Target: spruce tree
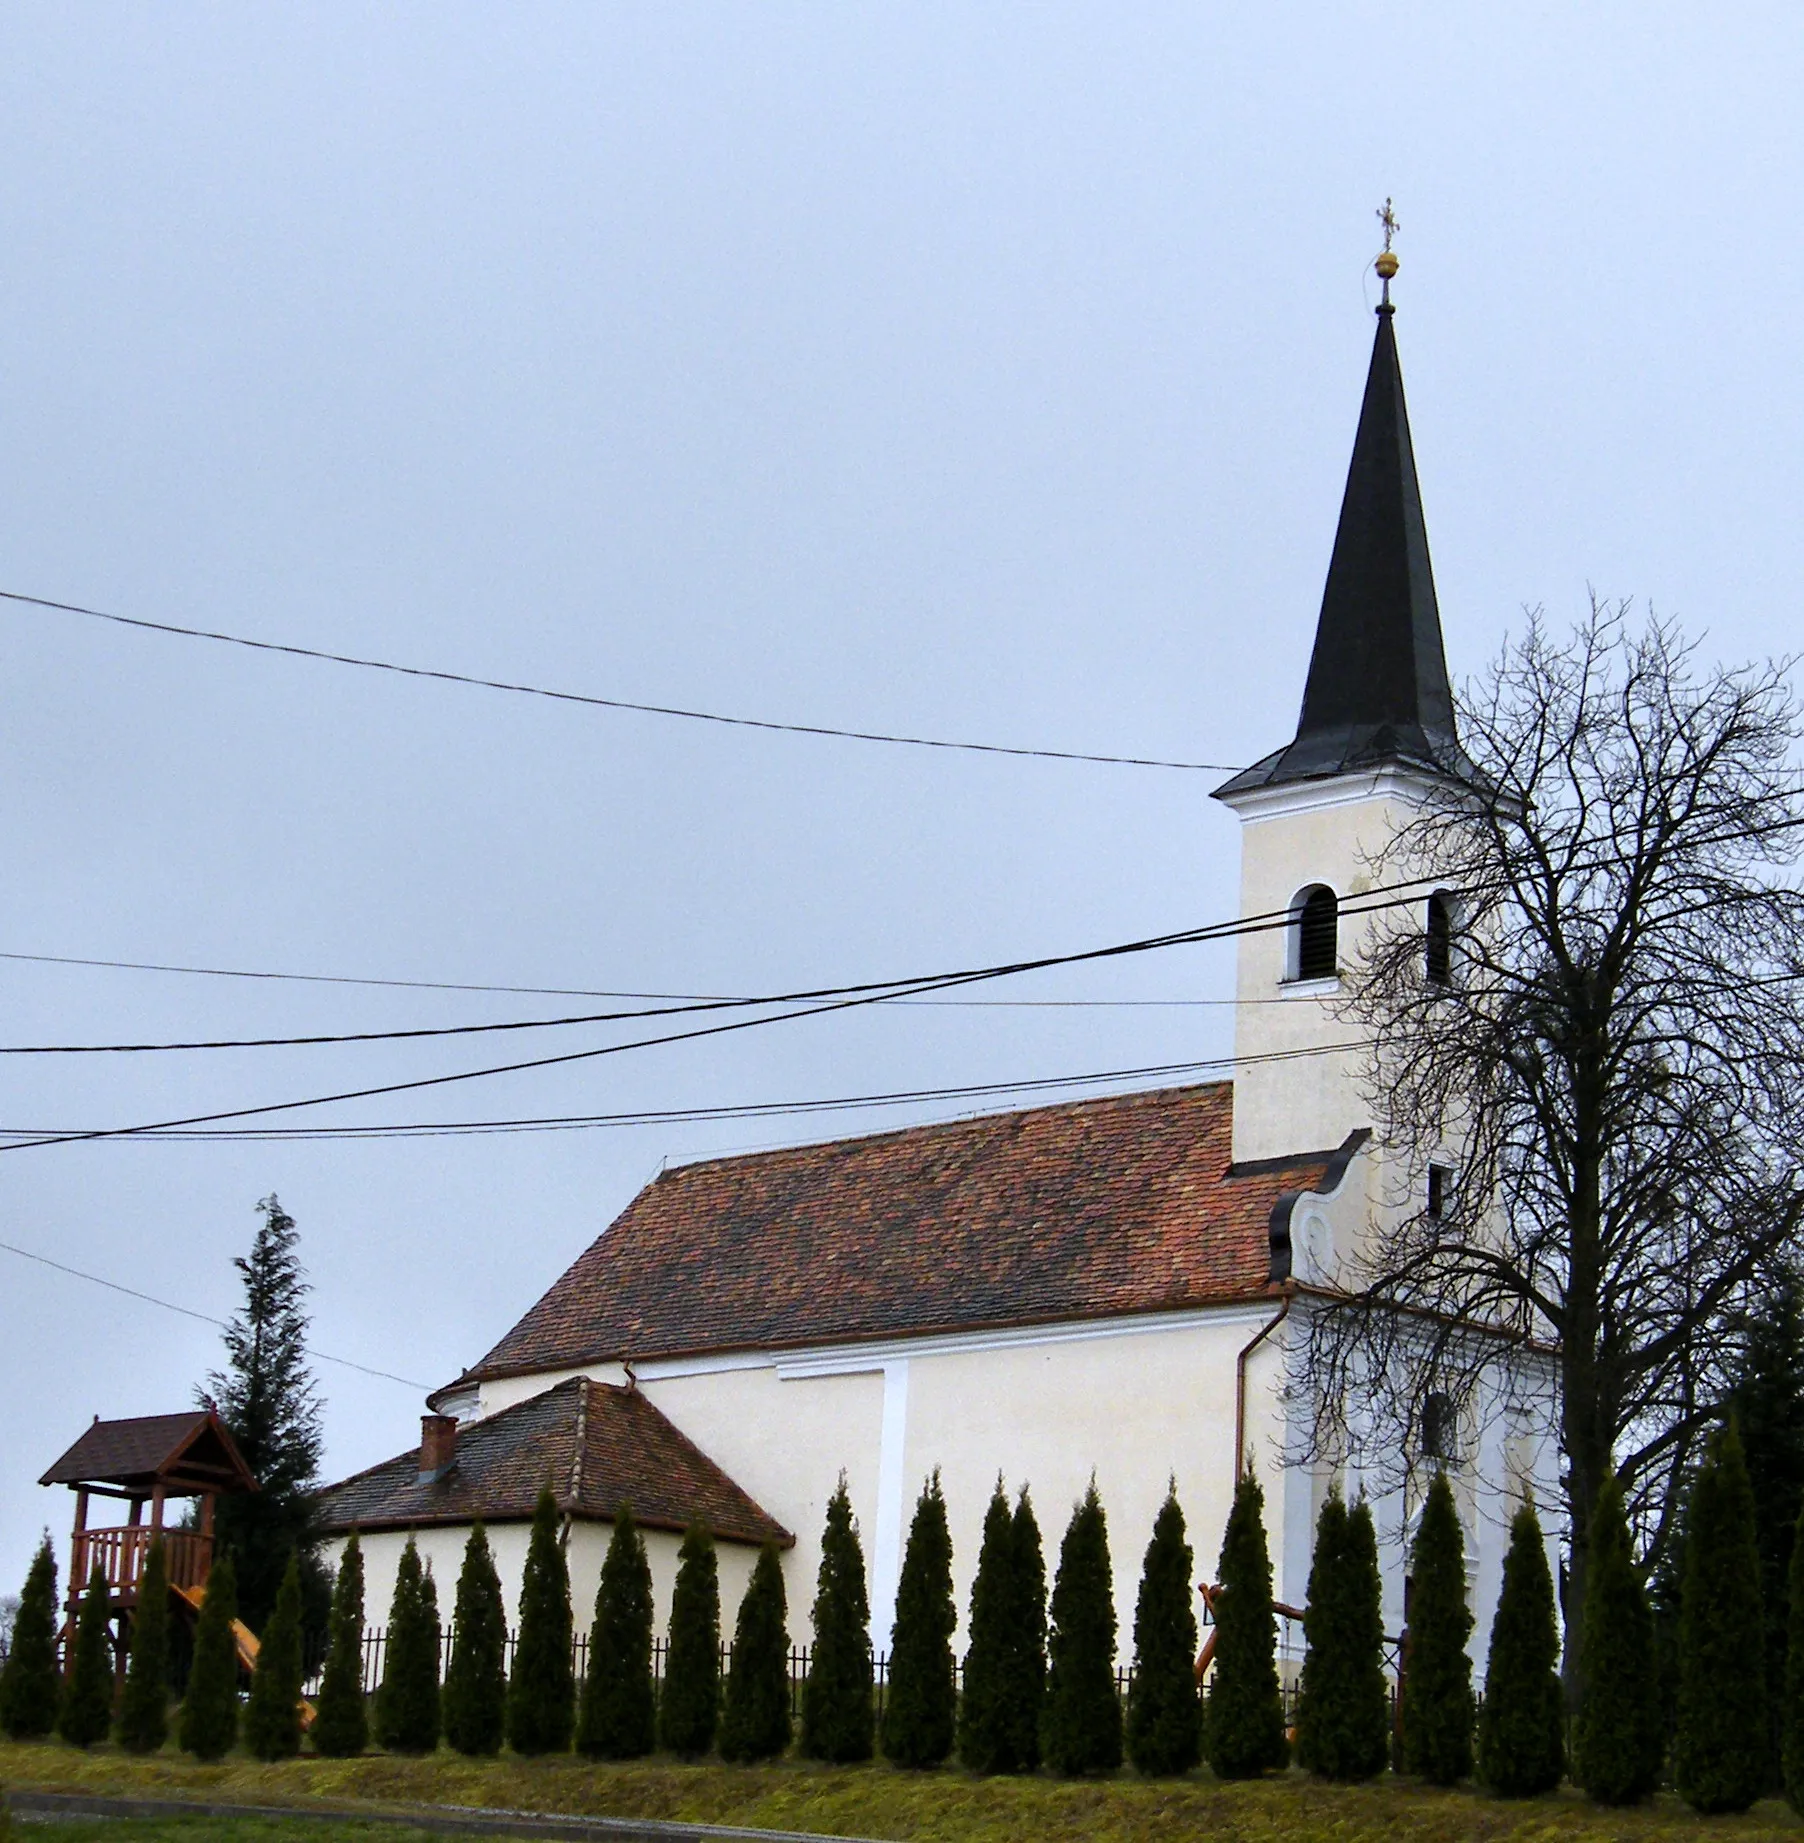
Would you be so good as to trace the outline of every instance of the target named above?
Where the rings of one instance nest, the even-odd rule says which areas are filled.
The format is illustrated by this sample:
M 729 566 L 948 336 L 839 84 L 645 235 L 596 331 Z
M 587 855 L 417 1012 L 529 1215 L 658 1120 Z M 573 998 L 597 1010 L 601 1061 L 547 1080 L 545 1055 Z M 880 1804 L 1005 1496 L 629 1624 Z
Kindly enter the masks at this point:
M 299 1558 L 292 1555 L 280 1585 L 271 1617 L 264 1628 L 252 1677 L 251 1691 L 245 1722 L 245 1744 L 259 1760 L 270 1761 L 292 1757 L 300 1751 L 300 1696 L 303 1676 Z
M 874 1687 L 866 1573 L 844 1472 L 827 1506 L 816 1595 L 812 1611 L 814 1638 L 803 1696 L 801 1750 L 807 1756 L 841 1764 L 871 1759 L 874 1739 Z
M 1289 1757 L 1277 1663 L 1271 1565 L 1263 1522 L 1263 1493 L 1250 1465 L 1236 1487 L 1219 1557 L 1215 1653 L 1205 1720 L 1205 1751 L 1213 1771 L 1224 1780 L 1250 1778 L 1284 1765 Z
M 900 1572 L 882 1725 L 883 1752 L 893 1764 L 917 1768 L 939 1765 L 950 1755 L 955 1739 L 957 1711 L 956 1669 L 951 1642 L 956 1623 L 952 1576 L 952 1543 L 937 1467 L 922 1490 L 912 1521 Z
M 1467 1600 L 1463 1534 L 1449 1481 L 1438 1470 L 1430 1484 L 1412 1551 L 1407 1667 L 1402 1688 L 1402 1732 L 1405 1769 L 1437 1785 L 1451 1786 L 1472 1774 L 1475 1707 L 1468 1645 L 1474 1622 Z
M 16 1608 L 9 1651 L 0 1676 L 0 1730 L 14 1740 L 42 1739 L 54 1730 L 61 1690 L 56 1651 L 57 1617 L 57 1569 L 49 1534 L 44 1535 L 35 1554 Z
M 439 1666 L 441 1633 L 434 1580 L 423 1568 L 414 1539 L 410 1536 L 399 1562 L 389 1618 L 382 1680 L 375 1698 L 375 1734 L 379 1745 L 393 1753 L 430 1754 L 438 1744 L 440 1724 Z
M 786 1626 L 786 1597 L 779 1558 L 773 1543 L 766 1542 L 761 1549 L 738 1613 L 719 1732 L 719 1749 L 723 1760 L 741 1763 L 776 1757 L 787 1749 L 791 1736 L 790 1644 Z
M 714 1745 L 721 1709 L 719 1568 L 713 1540 L 704 1525 L 694 1524 L 684 1535 L 672 1600 L 664 1680 L 658 1708 L 658 1739 L 665 1750 L 694 1759 L 708 1753 Z
M 1754 1504 L 1736 1423 L 1733 1419 L 1714 1439 L 1694 1485 L 1689 1508 L 1681 1616 L 1677 1730 L 1674 1747 L 1674 1779 L 1681 1796 L 1698 1811 L 1712 1814 L 1745 1810 L 1765 1789 L 1768 1733 L 1762 1663 L 1764 1656 Z
M 1804 1510 L 1794 1537 L 1788 1581 L 1789 1633 L 1782 1724 L 1782 1760 L 1786 1795 L 1794 1810 L 1804 1814 Z
M 70 1670 L 63 1686 L 57 1729 L 62 1739 L 83 1750 L 106 1737 L 111 1726 L 114 1679 L 114 1669 L 110 1637 L 111 1597 L 103 1565 L 95 1562 L 79 1610 Z
M 363 1643 L 365 1619 L 363 1559 L 358 1535 L 353 1530 L 345 1545 L 334 1586 L 329 1627 L 329 1643 L 311 1735 L 316 1751 L 326 1757 L 353 1757 L 365 1751 L 369 1737 L 368 1713 L 365 1696 Z
M 558 1534 L 558 1512 L 548 1486 L 537 1500 L 522 1583 L 517 1638 L 507 1700 L 507 1739 L 516 1752 L 533 1756 L 564 1751 L 570 1748 L 575 1712 L 571 1609 L 567 1565 Z
M 1011 1657 L 1014 1646 L 1014 1529 L 1008 1502 L 999 1476 L 987 1509 L 971 1596 L 963 1688 L 957 1719 L 957 1743 L 960 1760 L 970 1769 L 985 1774 L 1018 1770 L 1010 1742 L 1009 1688 Z
M 1574 1728 L 1573 1777 L 1596 1802 L 1614 1806 L 1634 1805 L 1648 1797 L 1657 1785 L 1663 1752 L 1651 1613 L 1635 1564 L 1622 1494 L 1614 1474 L 1607 1475 L 1590 1519 L 1586 1584 L 1579 1631 L 1579 1679 L 1584 1689 Z
M 1173 1481 L 1157 1517 L 1144 1559 L 1134 1626 L 1134 1665 L 1126 1721 L 1126 1750 L 1137 1771 L 1148 1776 L 1182 1774 L 1197 1766 L 1202 1754 L 1202 1710 L 1194 1672 L 1198 1641 L 1193 1589 L 1194 1557 Z
M 1064 1536 L 1050 1604 L 1047 1684 L 1042 1724 L 1042 1751 L 1047 1764 L 1066 1777 L 1116 1769 L 1122 1759 L 1122 1717 L 1115 1676 L 1117 1628 L 1105 1513 L 1093 1478 L 1084 1497 L 1075 1508 Z
M 1017 1771 L 1034 1771 L 1040 1763 L 1042 1722 L 1047 1674 L 1046 1640 L 1047 1636 L 1046 1575 L 1041 1535 L 1027 1486 L 1022 1486 L 1011 1521 L 1011 1642 L 1005 1692 L 1010 1753 Z
M 491 1756 L 500 1750 L 506 1732 L 506 1616 L 501 1585 L 483 1524 L 476 1522 L 467 1541 L 454 1601 L 452 1652 L 445 1679 L 442 1701 L 444 1735 L 453 1749 L 467 1756 Z
M 1559 1649 L 1552 1584 L 1543 1537 L 1532 1503 L 1525 1503 L 1513 1518 L 1500 1595 L 1492 1622 L 1479 1733 L 1477 1776 L 1493 1791 L 1504 1797 L 1533 1796 L 1556 1788 L 1564 1767 L 1563 1694 L 1557 1668 Z
M 161 1749 L 168 1735 L 169 1673 L 169 1594 L 165 1545 L 160 1531 L 151 1540 L 131 1622 L 127 1673 L 119 1710 L 119 1741 L 128 1752 L 145 1755 Z
M 1297 1712 L 1297 1755 L 1300 1763 L 1320 1777 L 1349 1783 L 1367 1779 L 1382 1771 L 1388 1756 L 1389 1707 L 1382 1667 L 1381 1595 L 1375 1536 L 1369 1507 L 1363 1497 L 1349 1510 L 1332 1491 L 1319 1517 L 1304 1620 L 1307 1645 Z
M 600 1574 L 588 1649 L 588 1669 L 582 1692 L 577 1733 L 577 1750 L 593 1760 L 638 1759 L 652 1752 L 656 1738 L 653 1668 L 653 1590 L 649 1562 L 629 1506 L 621 1506 Z
M 238 1737 L 238 1658 L 233 1626 L 237 1616 L 235 1564 L 230 1550 L 218 1556 L 212 1565 L 195 1631 L 189 1681 L 178 1724 L 178 1743 L 183 1750 L 206 1762 L 223 1758 Z

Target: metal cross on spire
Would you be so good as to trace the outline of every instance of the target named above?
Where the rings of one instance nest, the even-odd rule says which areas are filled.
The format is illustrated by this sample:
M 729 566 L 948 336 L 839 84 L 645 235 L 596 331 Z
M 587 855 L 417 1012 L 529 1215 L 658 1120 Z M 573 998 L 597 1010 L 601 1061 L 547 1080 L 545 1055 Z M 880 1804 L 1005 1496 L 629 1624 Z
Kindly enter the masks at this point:
M 1382 283 L 1381 312 L 1388 312 L 1391 307 L 1389 289 L 1391 280 L 1398 271 L 1399 262 L 1392 248 L 1394 237 L 1401 227 L 1394 213 L 1392 201 L 1388 196 L 1383 206 L 1376 214 L 1383 229 L 1383 247 L 1374 265 Z

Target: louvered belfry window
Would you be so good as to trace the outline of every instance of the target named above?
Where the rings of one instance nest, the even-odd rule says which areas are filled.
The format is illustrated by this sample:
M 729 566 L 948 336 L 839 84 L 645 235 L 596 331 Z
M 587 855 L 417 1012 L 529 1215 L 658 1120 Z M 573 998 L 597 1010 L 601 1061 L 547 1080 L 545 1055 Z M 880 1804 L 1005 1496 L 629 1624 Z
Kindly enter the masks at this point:
M 1436 892 L 1427 899 L 1426 914 L 1425 976 L 1429 985 L 1446 986 L 1452 983 L 1453 918 L 1451 900 L 1444 892 Z
M 1305 980 L 1334 978 L 1338 971 L 1338 901 L 1334 891 L 1324 886 L 1316 886 L 1307 893 L 1298 912 L 1295 978 Z

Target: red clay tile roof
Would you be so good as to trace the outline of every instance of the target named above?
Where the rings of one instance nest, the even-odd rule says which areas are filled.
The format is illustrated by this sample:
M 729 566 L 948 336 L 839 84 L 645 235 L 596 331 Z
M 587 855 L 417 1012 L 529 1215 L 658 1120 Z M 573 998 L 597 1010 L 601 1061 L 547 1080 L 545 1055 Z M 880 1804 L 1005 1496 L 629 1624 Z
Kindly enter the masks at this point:
M 256 1482 L 223 1424 L 206 1408 L 178 1413 L 107 1421 L 96 1419 L 42 1477 L 39 1483 L 102 1483 L 141 1488 L 146 1495 L 159 1480 L 177 1495 L 202 1488 L 230 1492 L 256 1490 Z
M 636 1390 L 575 1378 L 459 1430 L 449 1470 L 422 1481 L 417 1447 L 328 1488 L 319 1498 L 324 1527 L 333 1531 L 531 1519 L 539 1492 L 548 1482 L 561 1512 L 611 1522 L 628 1503 L 638 1523 L 678 1531 L 699 1518 L 719 1540 L 790 1545 L 794 1538 Z
M 1282 1195 L 1319 1186 L 1332 1155 L 1319 1152 L 1232 1169 L 1232 1084 L 1215 1083 L 1098 1099 L 679 1167 L 661 1174 L 470 1373 L 479 1378 L 574 1367 L 604 1360 L 768 1348 L 1088 1318 L 1185 1307 L 1261 1293 L 1269 1283 L 1271 1212 Z

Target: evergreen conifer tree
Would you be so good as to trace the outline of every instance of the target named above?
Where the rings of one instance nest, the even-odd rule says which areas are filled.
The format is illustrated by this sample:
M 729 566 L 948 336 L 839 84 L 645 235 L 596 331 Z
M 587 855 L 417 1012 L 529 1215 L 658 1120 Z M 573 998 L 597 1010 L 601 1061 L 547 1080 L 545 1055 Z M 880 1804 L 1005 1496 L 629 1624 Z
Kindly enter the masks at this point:
M 672 1600 L 666 1666 L 658 1712 L 659 1741 L 664 1748 L 683 1757 L 694 1758 L 707 1754 L 714 1745 L 721 1709 L 719 1568 L 713 1540 L 704 1525 L 694 1524 L 684 1535 Z
M 1369 1507 L 1363 1496 L 1350 1510 L 1331 1492 L 1319 1518 L 1304 1621 L 1307 1644 L 1297 1714 L 1298 1761 L 1319 1776 L 1348 1783 L 1370 1778 L 1383 1769 L 1388 1755 L 1388 1702 L 1382 1667 L 1381 1599 L 1375 1536 Z
M 1734 1419 L 1714 1439 L 1694 1486 L 1689 1508 L 1680 1631 L 1678 1722 L 1674 1748 L 1674 1779 L 1681 1796 L 1701 1813 L 1744 1811 L 1765 1789 L 1769 1729 L 1765 1706 L 1759 1567 L 1753 1496 Z
M 1782 1760 L 1786 1795 L 1794 1810 L 1804 1814 L 1804 1511 L 1801 1511 L 1792 1551 L 1788 1582 L 1789 1630 L 1782 1724 Z
M 119 1740 L 128 1753 L 147 1754 L 161 1749 L 168 1735 L 169 1672 L 169 1594 L 165 1546 L 160 1532 L 152 1537 L 131 1623 L 127 1673 L 119 1711 Z
M 653 1631 L 652 1581 L 649 1563 L 629 1506 L 621 1506 L 600 1575 L 588 1649 L 588 1669 L 582 1692 L 577 1733 L 577 1750 L 593 1760 L 639 1759 L 652 1751 L 656 1741 L 655 1700 L 652 1657 Z
M 1533 1796 L 1556 1788 L 1564 1767 L 1563 1694 L 1557 1668 L 1559 1649 L 1552 1584 L 1543 1537 L 1532 1503 L 1525 1503 L 1513 1518 L 1500 1593 L 1492 1624 L 1479 1732 L 1478 1777 L 1495 1793 L 1507 1797 Z
M 571 1610 L 567 1564 L 558 1536 L 558 1514 L 548 1485 L 537 1500 L 522 1583 L 518 1631 L 507 1701 L 507 1739 L 517 1753 L 536 1755 L 566 1751 L 570 1747 L 575 1713 Z
M 423 1568 L 415 1542 L 410 1536 L 399 1563 L 389 1617 L 382 1679 L 375 1698 L 374 1727 L 378 1744 L 391 1752 L 419 1754 L 432 1752 L 437 1746 L 440 1727 L 439 1665 L 441 1638 L 435 1582 Z
M 178 1723 L 178 1741 L 181 1749 L 206 1762 L 223 1758 L 238 1737 L 238 1662 L 233 1624 L 237 1617 L 235 1562 L 229 1550 L 214 1559 L 195 1632 L 189 1680 Z
M 56 1650 L 57 1614 L 57 1571 L 52 1545 L 46 1533 L 35 1554 L 17 1605 L 7 1659 L 0 1673 L 0 1730 L 14 1740 L 42 1739 L 53 1731 L 58 1713 L 60 1686 Z
M 363 1562 L 358 1534 L 352 1531 L 341 1557 L 331 1605 L 329 1643 L 311 1735 L 316 1750 L 326 1757 L 351 1757 L 363 1753 L 369 1741 L 369 1722 L 364 1687 L 363 1639 L 365 1619 Z
M 103 1566 L 96 1560 L 80 1605 L 70 1670 L 63 1687 L 57 1730 L 63 1740 L 84 1749 L 106 1738 L 111 1726 L 114 1682 L 114 1669 L 110 1638 L 111 1598 Z
M 971 1596 L 963 1691 L 958 1713 L 957 1742 L 960 1760 L 975 1772 L 994 1773 L 1018 1770 L 1010 1742 L 1009 1688 L 1011 1657 L 1014 1646 L 1014 1529 L 1008 1502 L 999 1476 L 987 1509 Z
M 1579 1631 L 1579 1678 L 1584 1690 L 1574 1729 L 1573 1776 L 1593 1800 L 1613 1807 L 1637 1803 L 1649 1796 L 1658 1782 L 1663 1750 L 1650 1609 L 1634 1561 L 1620 1485 L 1613 1474 L 1606 1476 L 1591 1517 L 1585 1595 Z
M 1011 1521 L 1012 1638 L 1006 1687 L 1009 1749 L 1017 1771 L 1034 1771 L 1041 1760 L 1041 1729 L 1046 1687 L 1047 1594 L 1043 1544 L 1027 1486 L 1022 1486 Z
M 1126 1749 L 1135 1768 L 1144 1775 L 1177 1775 L 1195 1768 L 1202 1755 L 1202 1711 L 1194 1671 L 1198 1640 L 1193 1588 L 1194 1554 L 1187 1540 L 1184 1517 L 1175 1494 L 1175 1479 L 1157 1516 L 1145 1555 L 1136 1609 L 1134 1665 L 1126 1721 Z
M 1451 1786 L 1472 1774 L 1475 1709 L 1468 1645 L 1474 1622 L 1467 1602 L 1463 1535 L 1450 1484 L 1438 1470 L 1429 1486 L 1412 1552 L 1407 1668 L 1402 1689 L 1403 1760 L 1407 1770 L 1437 1785 Z
M 1074 1509 L 1064 1537 L 1050 1605 L 1047 1684 L 1042 1724 L 1043 1752 L 1047 1764 L 1067 1777 L 1117 1769 L 1122 1759 L 1122 1717 L 1115 1677 L 1117 1627 L 1105 1514 L 1093 1477 L 1084 1497 Z
M 786 1595 L 775 1545 L 767 1542 L 761 1549 L 738 1613 L 719 1731 L 719 1750 L 725 1761 L 744 1763 L 775 1757 L 786 1750 L 791 1739 L 790 1647 L 786 1624 Z
M 1277 1663 L 1271 1565 L 1263 1522 L 1263 1492 L 1250 1466 L 1237 1483 L 1219 1559 L 1215 1654 L 1205 1721 L 1205 1751 L 1211 1767 L 1221 1779 L 1250 1778 L 1284 1765 L 1289 1757 Z
M 483 1525 L 478 1521 L 471 1529 L 456 1589 L 453 1616 L 453 1644 L 441 1701 L 445 1738 L 456 1751 L 471 1757 L 497 1754 L 506 1733 L 506 1615 L 501 1585 Z
M 888 1693 L 881 1723 L 884 1755 L 896 1765 L 919 1768 L 939 1765 L 950 1755 L 955 1739 L 957 1711 L 956 1669 L 951 1643 L 956 1624 L 952 1577 L 952 1543 L 937 1467 L 920 1494 L 902 1561 L 889 1660 Z
M 300 1696 L 303 1673 L 299 1558 L 292 1555 L 278 1591 L 273 1612 L 262 1633 L 245 1721 L 245 1742 L 259 1760 L 270 1761 L 295 1756 L 301 1743 Z
M 871 1759 L 874 1739 L 874 1687 L 866 1573 L 844 1472 L 827 1507 L 816 1595 L 812 1611 L 814 1639 L 803 1697 L 801 1747 L 803 1754 L 835 1763 L 853 1763 Z

